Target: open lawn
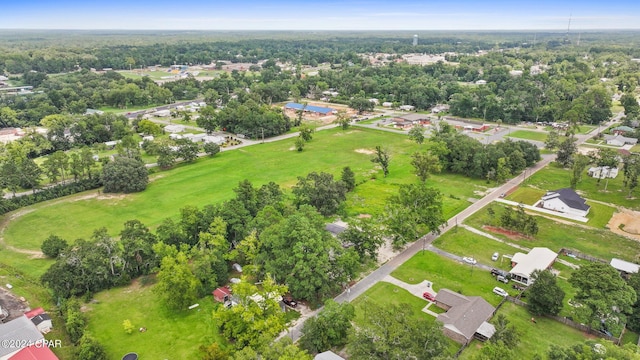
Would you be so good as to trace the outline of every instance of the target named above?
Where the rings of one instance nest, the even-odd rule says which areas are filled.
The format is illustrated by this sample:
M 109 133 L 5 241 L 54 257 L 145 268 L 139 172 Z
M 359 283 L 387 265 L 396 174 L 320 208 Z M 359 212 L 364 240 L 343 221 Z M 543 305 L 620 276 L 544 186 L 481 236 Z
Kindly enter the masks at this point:
M 519 186 L 516 190 L 509 194 L 506 198 L 508 200 L 520 203 L 526 205 L 534 205 L 546 192 L 545 190 L 524 186 Z
M 615 234 L 607 230 L 592 228 L 588 226 L 573 225 L 538 216 L 537 219 L 539 230 L 538 234 L 532 239 L 509 239 L 507 241 L 531 248 L 538 246 L 547 247 L 554 251 L 558 251 L 562 248 L 573 249 L 608 261 L 612 257 L 616 257 L 631 261 L 636 260 L 636 256 L 640 251 L 640 243 Z M 488 214 L 486 207 L 468 218 L 465 222 L 474 227 L 480 229 L 486 224 L 494 224 L 496 220 Z M 494 205 L 495 218 L 499 217 L 503 210 Z M 493 234 L 495 237 L 508 239 L 502 234 Z
M 598 179 L 593 178 L 588 176 L 585 171 L 582 177 L 582 181 L 578 183 L 576 191 L 586 198 L 613 204 L 636 210 L 640 210 L 640 202 L 638 198 L 640 195 L 640 189 L 636 188 L 633 194 L 635 198 L 627 198 L 628 190 L 623 187 L 623 175 L 621 170 L 616 179 L 609 179 L 606 192 L 604 189 L 607 181 L 603 179 L 598 184 Z M 544 190 L 555 190 L 568 187 L 570 184 L 571 170 L 559 168 L 554 162 L 530 177 L 527 181 L 527 185 Z
M 584 333 L 551 319 L 542 317 L 536 317 L 536 323 L 530 322 L 531 316 L 527 310 L 522 307 L 506 301 L 496 314 L 504 314 L 512 325 L 513 323 L 520 335 L 520 343 L 514 350 L 519 359 L 533 359 L 536 353 L 546 358 L 545 355 L 551 345 L 567 346 L 587 340 L 588 338 Z M 465 360 L 473 359 L 479 353 L 482 343 L 475 340 L 464 350 L 459 358 Z
M 508 137 L 510 137 L 522 139 L 539 141 L 543 142 L 547 139 L 547 134 L 542 132 L 533 131 L 525 130 L 517 130 L 509 133 Z
M 297 182 L 297 178 L 313 171 L 326 171 L 338 176 L 344 166 L 350 166 L 355 173 L 357 182 L 362 183 L 349 198 L 346 205 L 347 212 L 353 214 L 364 212 L 376 215 L 382 212 L 385 199 L 396 190 L 398 184 L 416 181 L 410 163 L 410 155 L 420 147 L 405 136 L 374 130 L 353 128 L 345 132 L 338 129 L 317 132 L 301 153 L 293 150 L 293 140 L 288 140 L 262 144 L 221 153 L 213 158 L 201 158 L 190 164 L 179 165 L 172 170 L 155 174 L 146 190 L 140 193 L 125 195 L 105 195 L 98 190 L 91 191 L 21 209 L 4 217 L 16 217 L 8 225 L 3 235 L 7 244 L 20 248 L 38 250 L 43 239 L 54 233 L 70 241 L 80 238 L 88 238 L 95 229 L 105 226 L 111 235 L 117 235 L 127 220 L 136 219 L 153 228 L 167 217 L 177 217 L 179 209 L 187 205 L 200 206 L 224 201 L 234 196 L 233 190 L 242 179 L 249 179 L 256 187 L 273 180 L 287 190 Z M 478 197 L 473 191 L 485 191 L 482 181 L 469 179 L 456 175 L 438 174 L 428 181 L 443 187 L 446 215 L 469 206 L 467 197 Z M 372 148 L 382 143 L 391 153 L 390 174 L 385 179 L 370 160 Z
M 85 305 L 85 315 L 89 318 L 88 330 L 105 346 L 109 359 L 119 359 L 128 352 L 136 352 L 143 359 L 199 359 L 199 346 L 216 342 L 225 348 L 227 342 L 219 336 L 212 316 L 215 304 L 211 295 L 198 300 L 199 307 L 181 312 L 169 311 L 160 302 L 152 291 L 153 286 L 144 286 L 134 283 L 133 285 L 100 292 L 95 297 L 95 301 Z M 124 332 L 123 321 L 129 319 L 136 329 L 131 335 Z M 140 327 L 147 327 L 147 332 L 138 332 Z
M 438 291 L 443 288 L 447 288 L 453 291 L 459 292 L 465 295 L 472 295 L 481 296 L 490 303 L 495 306 L 500 303 L 501 297 L 492 293 L 492 289 L 499 284 L 488 272 L 469 265 L 457 262 L 428 251 L 424 251 L 416 254 L 392 273 L 392 276 L 407 283 L 416 284 L 425 280 L 432 281 L 434 290 Z M 513 295 L 516 293 L 508 286 L 502 287 Z
M 596 126 L 590 125 L 580 125 L 577 130 L 576 133 L 579 134 L 587 134 L 596 129 Z
M 516 252 L 521 252 L 521 250 L 504 243 L 499 242 L 481 235 L 471 232 L 463 228 L 455 228 L 439 237 L 435 240 L 434 245 L 443 250 L 461 256 L 470 256 L 475 258 L 479 262 L 497 268 L 506 270 L 510 269 L 510 261 L 501 255 L 512 255 Z M 491 259 L 493 252 L 498 252 L 500 256 L 499 260 L 494 262 Z

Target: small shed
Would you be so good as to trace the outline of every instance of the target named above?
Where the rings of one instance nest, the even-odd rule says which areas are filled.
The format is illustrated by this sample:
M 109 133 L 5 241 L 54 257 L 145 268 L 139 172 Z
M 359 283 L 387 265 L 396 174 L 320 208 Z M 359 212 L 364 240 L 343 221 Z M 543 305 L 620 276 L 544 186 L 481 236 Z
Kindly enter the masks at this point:
M 220 287 L 216 289 L 212 292 L 212 294 L 215 300 L 222 303 L 225 303 L 231 300 L 231 292 L 230 288 L 225 286 L 226 287 Z

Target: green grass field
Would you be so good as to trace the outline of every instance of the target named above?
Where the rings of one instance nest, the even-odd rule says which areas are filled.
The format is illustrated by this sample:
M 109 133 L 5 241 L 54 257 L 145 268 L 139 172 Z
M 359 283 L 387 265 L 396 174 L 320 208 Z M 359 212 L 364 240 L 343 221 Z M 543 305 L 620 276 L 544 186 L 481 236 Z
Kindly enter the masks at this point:
M 153 359 L 199 359 L 199 346 L 216 342 L 222 346 L 226 346 L 226 341 L 219 336 L 212 316 L 215 305 L 212 296 L 206 296 L 197 302 L 200 306 L 192 310 L 178 312 L 166 310 L 152 291 L 153 286 L 142 286 L 136 284 L 126 287 L 122 287 L 100 292 L 94 297 L 95 301 L 86 305 L 85 315 L 89 318 L 88 329 L 105 347 L 110 359 L 119 359 L 128 352 L 137 352 L 140 358 Z M 122 323 L 126 319 L 130 320 L 136 330 L 131 334 L 125 333 Z M 146 333 L 137 331 L 142 327 L 147 327 Z
M 492 234 L 497 237 L 506 239 L 510 242 L 531 248 L 538 246 L 547 247 L 554 251 L 558 251 L 562 248 L 574 249 L 598 258 L 608 260 L 612 257 L 617 257 L 630 261 L 634 261 L 636 256 L 640 251 L 640 243 L 615 234 L 607 230 L 588 227 L 571 225 L 554 221 L 550 219 L 538 216 L 537 218 L 539 230 L 538 234 L 532 239 L 508 239 L 500 234 Z M 473 215 L 464 222 L 476 228 L 481 229 L 483 225 L 493 223 L 493 221 L 485 208 Z M 495 217 L 500 216 L 502 210 L 494 205 Z
M 432 281 L 434 290 L 438 291 L 443 288 L 447 288 L 453 291 L 459 292 L 465 295 L 470 295 L 481 296 L 487 301 L 495 306 L 500 302 L 501 297 L 493 293 L 492 289 L 499 285 L 489 272 L 445 258 L 429 251 L 425 251 L 416 254 L 392 273 L 392 276 L 407 283 L 416 284 L 426 280 Z M 509 292 L 514 291 L 508 286 L 502 287 Z
M 509 194 L 506 198 L 508 200 L 520 203 L 526 205 L 534 205 L 546 192 L 545 190 L 524 186 L 519 186 L 516 190 Z
M 536 353 L 546 358 L 545 355 L 551 345 L 559 345 L 565 347 L 589 339 L 586 335 L 579 331 L 554 320 L 542 317 L 536 317 L 536 323 L 530 322 L 531 316 L 527 310 L 522 307 L 509 302 L 506 302 L 499 310 L 497 314 L 504 314 L 512 325 L 514 325 L 520 334 L 520 343 L 514 350 L 519 359 L 533 359 Z M 475 339 L 462 353 L 459 359 L 467 360 L 472 359 L 479 353 L 482 343 Z
M 491 261 L 492 253 L 497 252 L 501 255 L 508 254 L 512 255 L 516 252 L 522 251 L 507 244 L 496 241 L 469 231 L 463 228 L 455 228 L 434 240 L 434 245 L 439 248 L 448 252 L 461 256 L 469 256 L 473 257 L 481 263 L 505 270 L 511 269 L 509 259 L 505 259 L 500 256 L 499 261 Z
M 543 142 L 547 139 L 547 134 L 542 132 L 533 131 L 525 130 L 517 130 L 509 133 L 508 137 L 510 137 L 522 139 L 539 141 Z
M 366 129 L 353 129 L 346 131 L 335 129 L 316 133 L 303 152 L 292 151 L 293 141 L 289 140 L 262 144 L 221 153 L 213 158 L 202 158 L 191 164 L 178 165 L 175 169 L 155 174 L 145 192 L 128 195 L 104 196 L 97 190 L 38 204 L 19 210 L 19 216 L 10 222 L 4 233 L 5 242 L 15 247 L 36 250 L 47 236 L 54 233 L 70 241 L 80 238 L 88 238 L 94 229 L 105 226 L 111 235 L 117 235 L 127 220 L 138 219 L 148 226 L 155 227 L 166 217 L 177 217 L 179 209 L 187 205 L 202 206 L 230 199 L 235 194 L 231 191 L 242 179 L 250 179 L 256 187 L 273 180 L 287 190 L 296 183 L 298 176 L 303 176 L 312 171 L 326 171 L 338 176 L 344 166 L 350 166 L 356 174 L 356 181 L 365 183 L 357 187 L 354 193 L 349 195 L 347 210 L 351 215 L 364 212 L 376 215 L 380 213 L 388 196 L 396 191 L 397 185 L 415 181 L 409 157 L 419 146 L 401 135 Z M 429 182 L 441 188 L 444 194 L 445 211 L 448 216 L 468 206 L 467 197 L 473 197 L 473 190 L 485 190 L 483 182 L 454 175 L 434 175 Z M 363 149 L 370 150 L 382 143 L 391 153 L 390 174 L 385 179 L 371 161 L 372 155 L 363 153 Z M 11 217 L 17 214 L 8 214 L 4 217 Z

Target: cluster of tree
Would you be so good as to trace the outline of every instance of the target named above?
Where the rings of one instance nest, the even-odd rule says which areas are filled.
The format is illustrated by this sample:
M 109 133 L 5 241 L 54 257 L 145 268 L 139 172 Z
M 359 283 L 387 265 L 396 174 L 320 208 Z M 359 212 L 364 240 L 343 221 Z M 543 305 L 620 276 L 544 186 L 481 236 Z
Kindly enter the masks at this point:
M 527 302 L 529 311 L 535 315 L 557 315 L 562 310 L 565 293 L 559 286 L 555 275 L 548 270 L 537 270 L 531 275 L 535 282 L 527 288 L 528 298 Z
M 537 223 L 536 216 L 532 215 L 527 215 L 524 210 L 523 206 L 519 206 L 515 212 L 512 207 L 506 206 L 504 209 L 502 214 L 499 219 L 499 226 L 506 229 L 513 230 L 528 236 L 535 236 L 538 232 L 539 228 Z
M 120 242 L 109 236 L 106 229 L 102 228 L 95 231 L 89 241 L 82 239 L 78 239 L 70 246 L 66 246 L 67 242 L 56 236 L 51 236 L 43 242 L 42 249 L 44 253 L 51 256 L 57 255 L 56 260 L 42 276 L 41 281 L 51 289 L 56 297 L 65 298 L 87 294 L 92 294 L 104 289 L 127 283 L 131 278 L 144 274 L 150 273 L 156 266 L 158 261 L 152 247 L 156 240 L 146 227 L 136 220 L 126 222 L 120 236 Z
M 548 351 L 546 359 L 551 360 L 599 360 L 604 358 L 609 359 L 638 359 L 637 346 L 628 342 L 622 346 L 618 346 L 608 341 L 600 341 L 588 340 L 574 345 L 564 347 L 556 345 L 552 345 Z
M 520 342 L 521 335 L 514 325 L 510 323 L 504 314 L 498 314 L 492 321 L 495 328 L 495 334 L 490 338 L 489 342 L 484 344 L 481 350 L 474 358 L 474 360 L 496 360 L 517 358 L 516 350 L 515 349 Z
M 351 332 L 348 338 L 348 351 L 351 359 L 432 359 L 447 358 L 446 352 L 448 341 L 443 334 L 440 323 L 421 318 L 417 319 L 408 304 L 381 306 L 369 301 L 364 307 L 365 311 L 363 322 Z
M 502 182 L 540 160 L 540 153 L 536 146 L 526 141 L 514 141 L 508 140 L 486 145 L 477 140 L 457 132 L 452 126 L 442 123 L 439 129 L 432 136 L 431 140 L 435 143 L 430 152 L 439 157 L 442 164 L 442 168 L 453 173 L 458 173 L 477 178 L 484 178 L 498 182 Z
M 573 307 L 574 315 L 579 321 L 593 328 L 618 333 L 627 321 L 627 315 L 632 313 L 632 307 L 637 301 L 636 290 L 621 277 L 618 271 L 608 264 L 597 262 L 591 262 L 583 265 L 571 275 L 569 283 L 577 290 L 573 300 L 581 306 Z
M 65 329 L 70 339 L 75 346 L 74 351 L 75 358 L 79 359 L 96 360 L 106 360 L 107 356 L 106 351 L 103 346 L 92 335 L 86 331 L 86 320 L 83 314 L 80 310 L 80 303 L 74 298 L 62 301 L 61 311 L 64 317 L 65 323 Z

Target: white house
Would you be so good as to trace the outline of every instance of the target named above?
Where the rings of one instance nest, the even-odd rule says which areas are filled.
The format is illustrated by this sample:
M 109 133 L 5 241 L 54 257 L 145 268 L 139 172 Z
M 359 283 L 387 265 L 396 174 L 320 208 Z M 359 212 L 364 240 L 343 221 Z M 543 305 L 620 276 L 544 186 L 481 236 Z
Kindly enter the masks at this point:
M 171 114 L 170 110 L 159 110 L 157 111 L 152 113 L 153 116 L 158 117 L 169 117 Z
M 384 107 L 392 107 L 393 105 L 393 103 L 391 102 L 383 102 L 382 105 Z
M 224 144 L 225 140 L 224 137 L 220 136 L 216 136 L 208 135 L 202 139 L 202 142 L 207 143 L 215 143 L 219 145 L 220 145 Z
M 541 198 L 540 205 L 542 208 L 578 216 L 582 217 L 586 217 L 591 207 L 585 203 L 587 202 L 577 194 L 573 189 L 567 188 L 557 190 L 548 192 Z
M 177 133 L 184 132 L 185 128 L 185 127 L 181 125 L 172 124 L 164 127 L 164 129 L 166 132 L 173 133 Z
M 616 146 L 620 147 L 628 144 L 629 145 L 633 145 L 637 144 L 638 139 L 634 138 L 625 137 L 621 135 L 604 135 L 604 139 L 605 139 L 607 145 Z
M 513 267 L 509 273 L 511 276 L 511 280 L 529 286 L 535 281 L 531 277 L 532 273 L 537 270 L 544 270 L 550 268 L 557 258 L 557 254 L 548 248 L 540 247 L 534 247 L 527 255 L 519 252 L 515 253 L 511 260 Z
M 399 106 L 399 109 L 405 111 L 410 111 L 415 109 L 415 107 L 411 105 L 403 105 Z
M 610 265 L 620 272 L 625 277 L 630 275 L 634 273 L 638 273 L 640 270 L 640 265 L 633 263 L 628 262 L 620 259 L 614 258 L 611 259 Z
M 613 168 L 606 166 L 602 167 L 592 167 L 588 169 L 588 175 L 594 178 L 598 178 L 602 179 L 609 178 L 616 178 L 618 174 L 618 168 Z
M 487 81 L 485 80 L 478 80 L 474 83 L 477 85 L 486 85 L 487 83 Z

